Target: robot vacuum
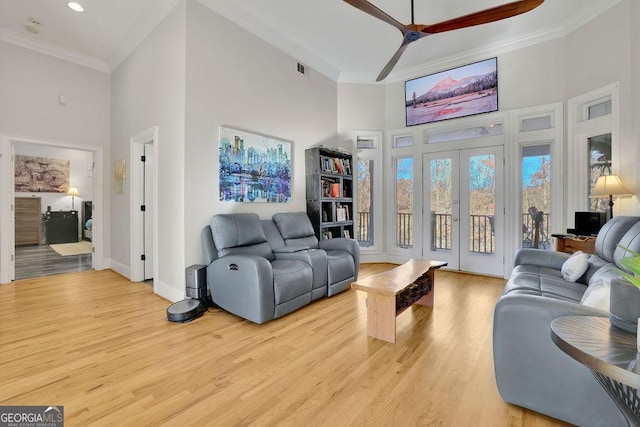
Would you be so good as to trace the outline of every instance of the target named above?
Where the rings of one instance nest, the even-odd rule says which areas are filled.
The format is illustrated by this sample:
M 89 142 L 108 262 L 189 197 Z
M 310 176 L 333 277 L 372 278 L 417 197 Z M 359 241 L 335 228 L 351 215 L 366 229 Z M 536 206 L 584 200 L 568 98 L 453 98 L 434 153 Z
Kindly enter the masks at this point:
M 206 310 L 206 308 L 202 301 L 195 299 L 185 299 L 172 304 L 167 309 L 167 320 L 174 322 L 185 323 L 189 322 L 201 316 Z

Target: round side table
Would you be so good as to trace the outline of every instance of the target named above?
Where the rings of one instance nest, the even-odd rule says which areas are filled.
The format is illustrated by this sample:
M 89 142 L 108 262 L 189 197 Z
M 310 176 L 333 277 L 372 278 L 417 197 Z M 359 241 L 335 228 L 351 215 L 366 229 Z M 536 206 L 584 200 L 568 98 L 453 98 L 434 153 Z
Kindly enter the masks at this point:
M 608 318 L 604 317 L 578 316 L 567 316 L 554 319 L 551 324 L 551 337 L 554 343 L 564 352 L 571 357 L 589 368 L 598 381 L 612 398 L 625 417 L 629 426 L 640 426 L 640 396 L 637 391 L 640 387 L 640 356 L 637 351 L 636 344 L 636 336 L 611 325 Z

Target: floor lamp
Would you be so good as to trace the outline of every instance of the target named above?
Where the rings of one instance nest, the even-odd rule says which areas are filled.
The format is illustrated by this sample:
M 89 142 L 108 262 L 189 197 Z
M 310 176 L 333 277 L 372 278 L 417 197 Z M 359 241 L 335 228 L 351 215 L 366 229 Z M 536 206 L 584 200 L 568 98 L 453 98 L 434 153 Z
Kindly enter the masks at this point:
M 72 197 L 72 210 L 75 210 L 74 205 L 74 201 L 75 197 L 79 196 L 79 192 L 77 188 L 75 187 L 70 187 L 67 193 L 67 195 L 73 196 Z
M 623 184 L 617 175 L 603 175 L 597 178 L 596 184 L 589 198 L 609 198 L 609 211 L 608 220 L 613 218 L 613 205 L 614 207 L 613 197 L 619 197 L 632 196 L 632 194 Z

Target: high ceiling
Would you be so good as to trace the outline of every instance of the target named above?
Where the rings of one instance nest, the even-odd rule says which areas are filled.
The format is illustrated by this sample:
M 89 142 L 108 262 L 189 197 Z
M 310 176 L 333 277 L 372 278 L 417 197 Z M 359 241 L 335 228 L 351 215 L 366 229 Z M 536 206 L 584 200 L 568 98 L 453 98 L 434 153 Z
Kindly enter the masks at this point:
M 332 78 L 341 81 L 372 82 L 399 46 L 402 38 L 398 30 L 358 10 L 341 0 L 197 0 L 286 52 L 298 60 Z M 67 0 L 0 0 L 0 39 L 60 57 L 108 72 L 115 68 L 180 0 L 76 0 L 86 8 L 82 14 L 67 8 Z M 546 0 L 541 6 L 526 14 L 486 25 L 431 36 L 410 45 L 387 80 L 392 81 L 414 76 L 423 70 L 453 61 L 473 60 L 563 35 L 585 23 L 621 0 Z M 420 24 L 430 24 L 514 1 L 507 0 L 415 0 L 415 21 Z M 375 5 L 403 23 L 411 23 L 410 0 L 370 0 Z

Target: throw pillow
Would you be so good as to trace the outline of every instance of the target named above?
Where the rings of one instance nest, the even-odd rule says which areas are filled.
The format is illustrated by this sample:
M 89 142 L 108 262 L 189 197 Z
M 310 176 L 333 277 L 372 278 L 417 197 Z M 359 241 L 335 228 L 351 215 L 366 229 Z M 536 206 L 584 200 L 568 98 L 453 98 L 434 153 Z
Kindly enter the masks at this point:
M 589 255 L 581 251 L 578 251 L 573 254 L 563 264 L 561 270 L 561 274 L 564 279 L 571 282 L 575 282 L 577 280 L 585 273 L 588 268 L 588 259 Z
M 587 306 L 603 310 L 608 312 L 610 304 L 610 293 L 611 281 L 601 278 L 600 279 L 593 281 L 588 287 L 581 300 L 581 304 Z

